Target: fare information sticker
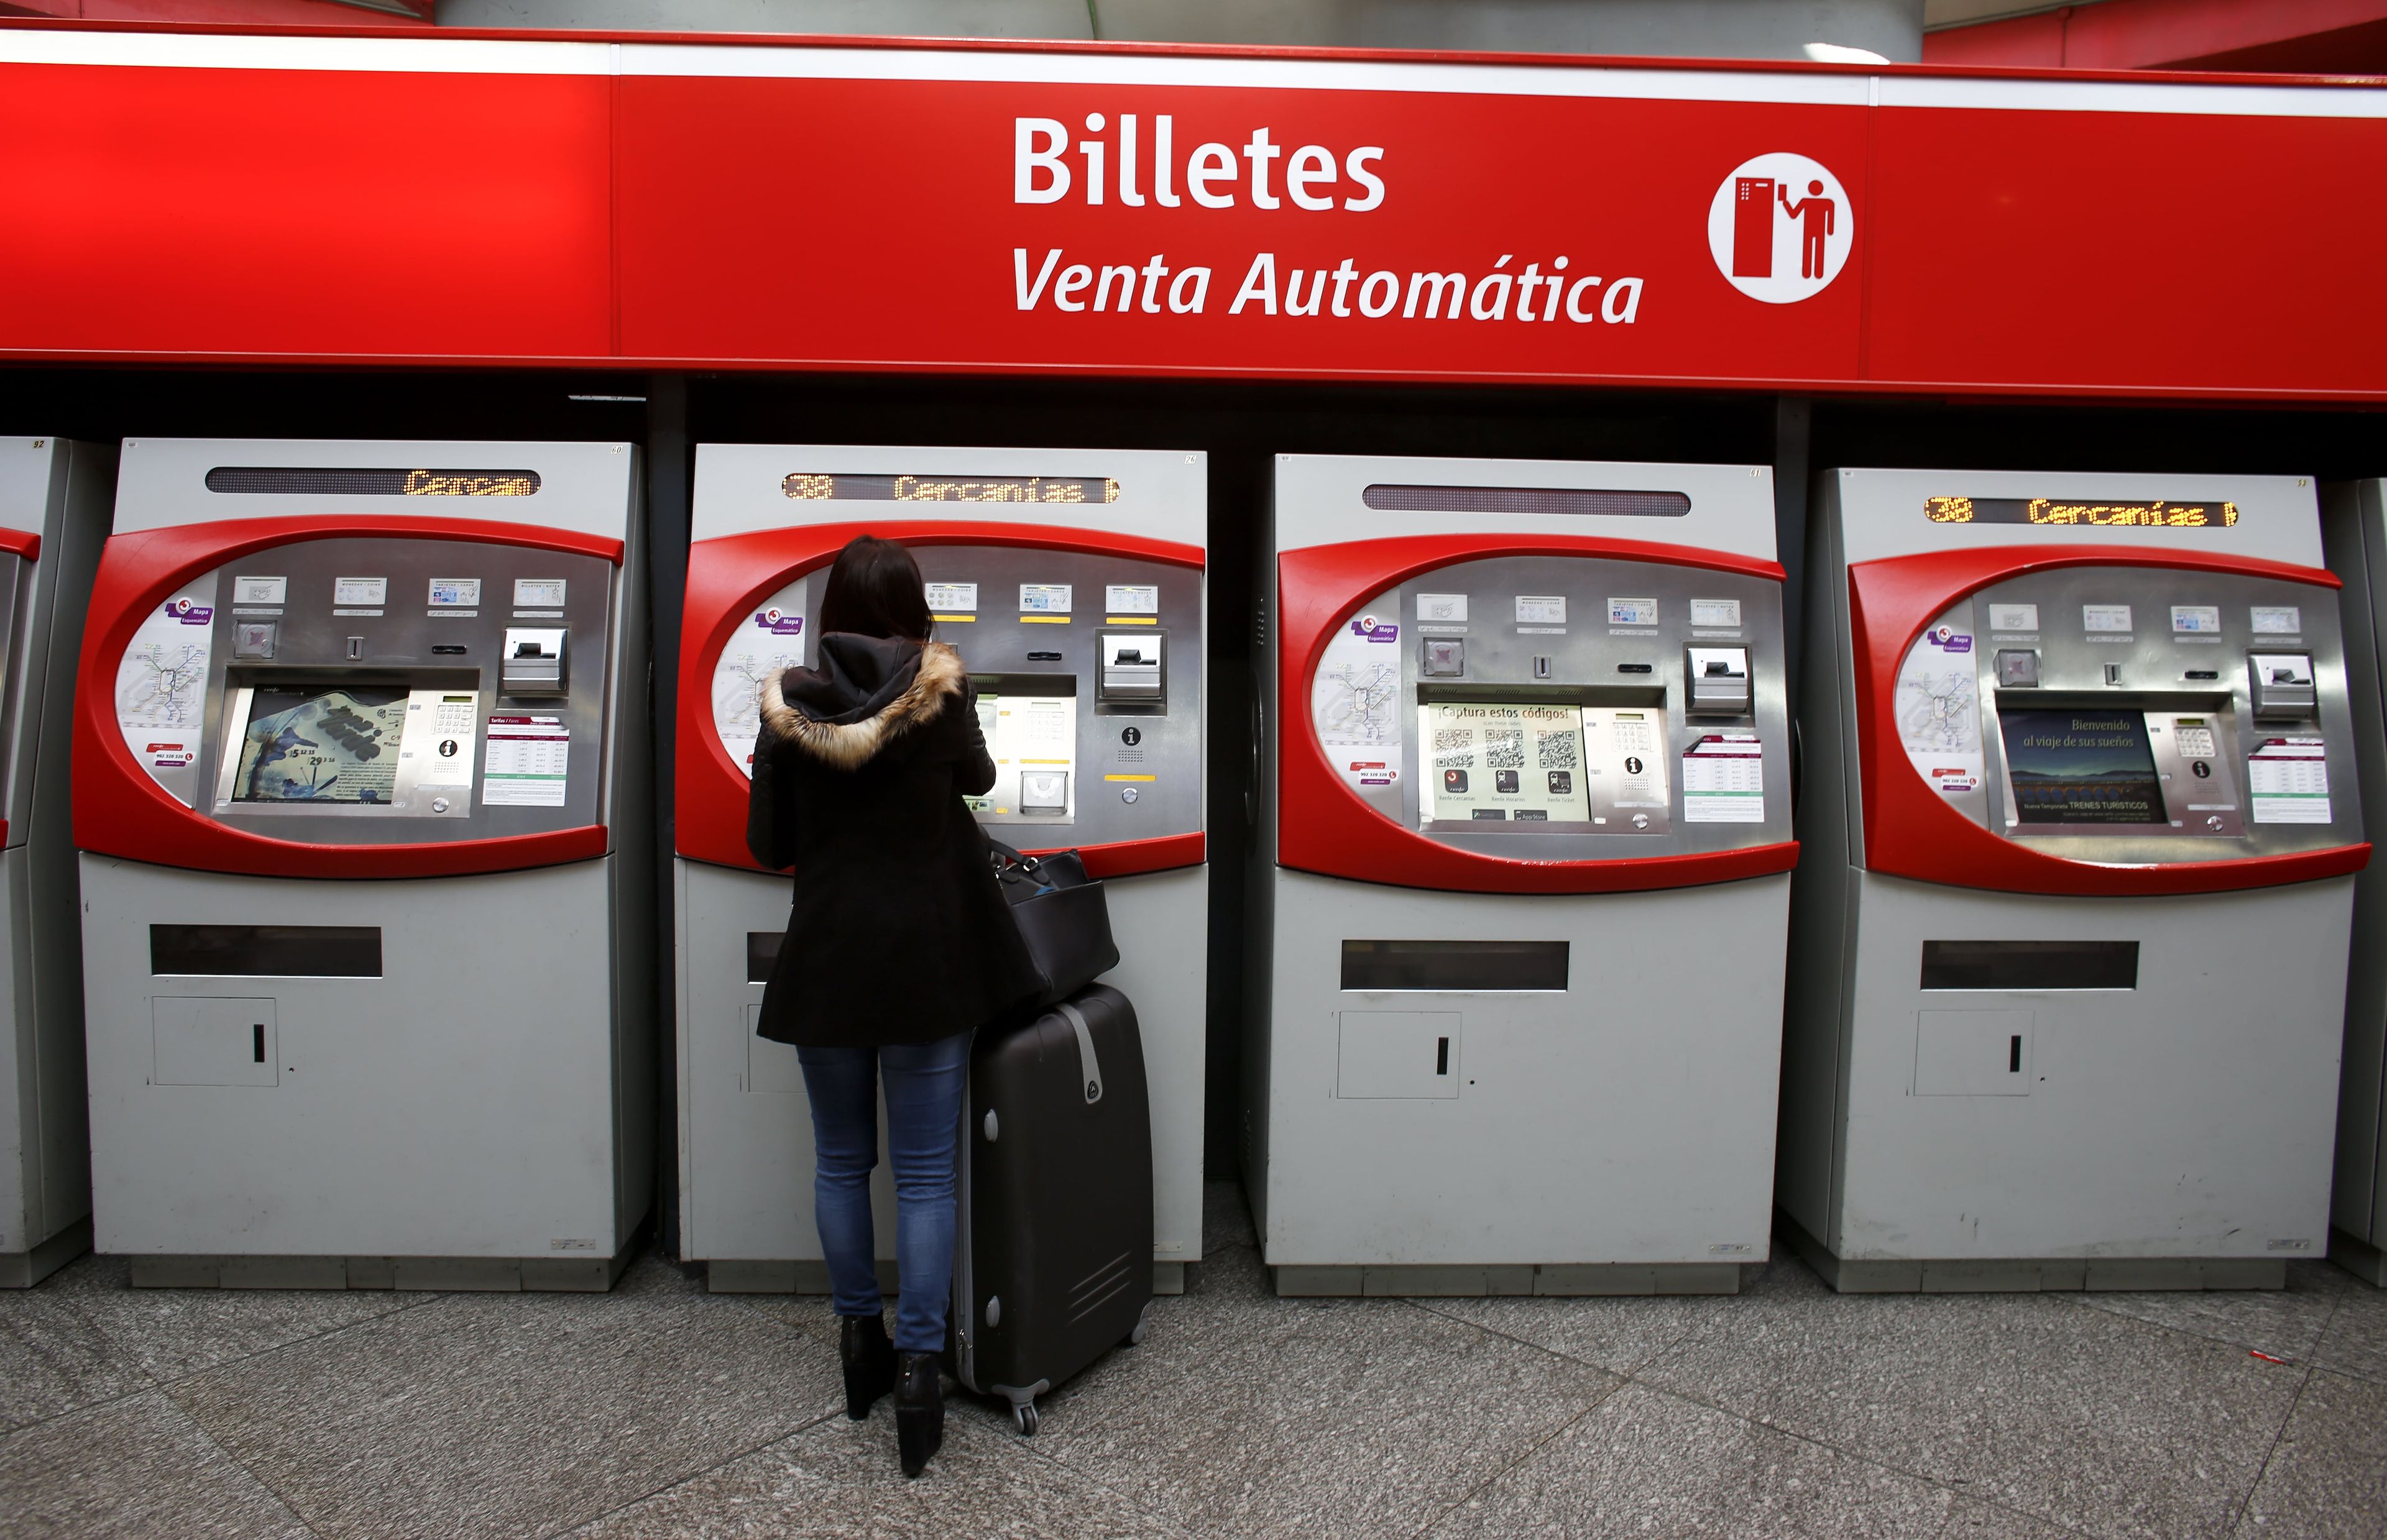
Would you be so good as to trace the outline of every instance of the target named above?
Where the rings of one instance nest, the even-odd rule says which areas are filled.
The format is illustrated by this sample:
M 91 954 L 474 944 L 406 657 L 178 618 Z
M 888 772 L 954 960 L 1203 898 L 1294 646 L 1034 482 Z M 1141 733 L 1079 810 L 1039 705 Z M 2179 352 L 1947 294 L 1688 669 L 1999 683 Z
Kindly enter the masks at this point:
M 2267 738 L 2249 757 L 2249 780 L 2253 819 L 2257 823 L 2325 824 L 2332 822 L 2327 770 L 2325 740 L 2316 736 Z

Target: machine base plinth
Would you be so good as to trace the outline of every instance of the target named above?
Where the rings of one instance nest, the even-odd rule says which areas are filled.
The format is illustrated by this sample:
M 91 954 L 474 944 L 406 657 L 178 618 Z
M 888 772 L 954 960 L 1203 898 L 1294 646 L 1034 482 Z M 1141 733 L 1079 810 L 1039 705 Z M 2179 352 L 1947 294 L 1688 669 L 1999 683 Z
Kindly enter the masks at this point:
M 402 1290 L 473 1292 L 607 1292 L 618 1279 L 636 1253 L 636 1242 L 610 1257 L 484 1257 L 261 1256 L 148 1256 L 131 1258 L 131 1283 L 137 1288 L 303 1289 Z
M 1271 1268 L 1275 1293 L 1282 1297 L 1353 1296 L 1433 1296 L 1454 1297 L 1497 1295 L 1579 1296 L 1737 1294 L 1741 1280 L 1740 1264 L 1527 1264 L 1509 1265 L 1326 1266 L 1283 1265 Z
M 92 1247 L 93 1220 L 87 1216 L 26 1252 L 0 1253 L 0 1288 L 30 1288 Z
M 2286 1287 L 2286 1261 L 2253 1258 L 2138 1257 L 2088 1258 L 1973 1258 L 1858 1260 L 1842 1259 L 1786 1216 L 1777 1216 L 1777 1231 L 1830 1286 L 1839 1293 L 1982 1293 L 2277 1290 Z
M 2329 1258 L 2339 1266 L 2376 1287 L 2387 1288 L 2387 1252 L 2341 1229 L 2332 1228 Z
M 813 1259 L 714 1259 L 706 1264 L 708 1292 L 718 1294 L 828 1294 L 832 1292 L 826 1262 Z M 1187 1263 L 1157 1261 L 1154 1262 L 1154 1294 L 1179 1294 L 1185 1293 Z M 878 1270 L 882 1293 L 892 1296 L 899 1290 L 897 1265 L 892 1259 L 879 1259 Z

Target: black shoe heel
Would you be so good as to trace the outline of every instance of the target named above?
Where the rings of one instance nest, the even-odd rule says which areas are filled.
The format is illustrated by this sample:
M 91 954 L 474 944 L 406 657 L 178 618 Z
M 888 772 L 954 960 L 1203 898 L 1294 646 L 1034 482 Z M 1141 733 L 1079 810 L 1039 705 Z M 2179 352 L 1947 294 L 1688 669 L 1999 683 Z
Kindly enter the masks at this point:
M 872 1404 L 893 1390 L 897 1375 L 896 1357 L 879 1317 L 840 1317 L 840 1346 L 849 1419 L 858 1421 L 866 1420 Z
M 903 1474 L 908 1478 L 917 1477 L 941 1444 L 944 1420 L 938 1355 L 904 1353 L 898 1357 L 899 1375 L 895 1392 L 899 1458 Z

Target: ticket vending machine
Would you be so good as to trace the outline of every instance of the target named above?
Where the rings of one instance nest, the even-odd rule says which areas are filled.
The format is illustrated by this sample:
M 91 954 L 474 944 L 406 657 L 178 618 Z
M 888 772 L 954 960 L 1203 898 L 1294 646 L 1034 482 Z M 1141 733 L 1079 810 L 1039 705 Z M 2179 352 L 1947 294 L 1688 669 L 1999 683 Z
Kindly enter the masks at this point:
M 788 921 L 791 876 L 757 869 L 743 836 L 762 683 L 786 668 L 813 662 L 813 625 L 830 562 L 849 539 L 866 532 L 907 544 L 921 566 L 939 639 L 954 644 L 970 674 L 998 780 L 977 811 L 992 838 L 1028 852 L 1077 848 L 1105 888 L 1121 965 L 1105 978 L 1136 1005 L 1151 1092 L 1156 1195 L 1155 1288 L 1177 1293 L 1201 1251 L 1206 907 L 1204 782 L 1206 461 L 1200 453 L 703 444 L 698 450 L 679 694 L 676 807 L 681 1257 L 706 1261 L 715 1292 L 828 1292 L 813 1212 L 812 1132 L 795 1049 L 755 1036 L 756 1014 Z M 882 1275 L 893 1282 L 893 1196 L 883 1159 L 875 1189 Z
M 7 1030 L 0 1041 L 0 1287 L 30 1287 L 89 1246 L 91 1231 L 79 927 L 68 791 L 74 672 L 90 588 L 107 525 L 114 448 L 52 438 L 0 438 L 0 1012 Z
M 2347 994 L 2336 1164 L 2331 1204 L 2331 1257 L 2374 1284 L 2387 1287 L 2387 950 L 2375 943 L 2387 925 L 2387 863 L 2366 867 L 2356 880 L 2355 935 L 2374 938 L 2373 944 L 2353 949 Z M 2350 718 L 2355 739 L 2355 758 L 2365 802 L 2373 809 L 2387 808 L 2387 484 L 2374 480 L 2323 488 L 2323 538 L 2329 566 L 2342 579 Z
M 84 637 L 74 751 L 75 840 L 81 854 L 96 1248 L 131 1256 L 136 1285 L 604 1290 L 618 1274 L 651 1200 L 653 1058 L 647 661 L 636 453 L 629 445 L 144 440 L 125 442 L 116 509 Z
M 1258 840 L 1249 903 L 1245 1169 L 1267 1262 L 1282 1294 L 1730 1292 L 1767 1251 L 1791 839 L 1790 751 L 1771 473 L 1765 467 L 1288 457 L 1279 459 L 1259 647 Z
M 2280 1286 L 2288 1260 L 2324 1253 L 2354 877 L 2366 864 L 2335 578 L 2325 569 L 2315 487 L 2296 478 L 1838 469 L 1818 478 L 1800 709 L 1806 766 L 1786 1051 L 1780 1198 L 1792 1238 L 1842 1291 Z

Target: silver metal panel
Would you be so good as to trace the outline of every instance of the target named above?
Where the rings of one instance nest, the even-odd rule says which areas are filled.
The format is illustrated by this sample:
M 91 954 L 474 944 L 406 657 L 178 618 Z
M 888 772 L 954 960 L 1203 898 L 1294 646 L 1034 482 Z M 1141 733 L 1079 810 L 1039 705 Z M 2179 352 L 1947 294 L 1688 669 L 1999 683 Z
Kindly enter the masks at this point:
M 1790 839 L 1789 758 L 1781 625 L 1781 585 L 1762 578 L 1650 562 L 1564 557 L 1497 557 L 1436 567 L 1364 602 L 1336 626 L 1341 635 L 1366 617 L 1398 621 L 1399 637 L 1381 650 L 1383 663 L 1398 666 L 1400 747 L 1407 772 L 1387 785 L 1359 779 L 1356 792 L 1386 816 L 1439 841 L 1492 855 L 1526 860 L 1613 859 L 1737 849 Z M 1433 815 L 1443 772 L 1421 700 L 1582 705 L 1582 818 L 1523 823 Z M 1762 817 L 1749 822 L 1707 822 L 1684 816 L 1683 759 L 1703 738 L 1728 732 L 1754 733 L 1762 748 Z M 1686 712 L 1687 643 L 1692 639 L 1727 641 L 1754 654 L 1755 709 L 1738 717 L 1690 716 Z M 1421 675 L 1424 650 L 1405 641 L 1418 632 L 1420 594 L 1467 595 L 1470 619 L 1464 625 L 1443 624 L 1426 640 L 1459 632 L 1468 645 L 1461 673 L 1429 679 Z M 1566 600 L 1566 625 L 1531 624 L 1516 620 L 1518 598 L 1526 595 Z M 1656 733 L 1651 747 L 1630 751 L 1615 738 L 1619 713 L 1649 715 Z M 1728 628 L 1693 626 L 1693 599 L 1737 603 L 1741 624 Z M 1610 600 L 1624 596 L 1655 601 L 1651 624 L 1610 625 Z M 1341 663 L 1332 647 L 1321 657 L 1319 678 L 1331 680 Z M 1628 772 L 1654 784 L 1631 796 L 1619 789 Z M 1369 759 L 1372 751 L 1329 746 L 1329 759 Z M 1522 774 L 1549 774 L 1534 763 Z
M 1496 461 L 1419 458 L 1279 455 L 1276 467 L 1276 551 L 1384 536 L 1484 533 L 1594 536 L 1670 543 L 1772 560 L 1776 556 L 1772 471 L 1764 466 L 1554 461 Z M 1366 488 L 1381 484 L 1490 488 L 1602 489 L 1684 493 L 1690 509 L 1680 517 L 1594 515 L 1526 511 L 1465 512 L 1370 508 Z
M 97 1247 L 125 1254 L 604 1258 L 620 1249 L 614 1036 L 627 1027 L 607 960 L 619 874 L 614 858 L 466 879 L 345 881 L 279 879 L 180 871 L 84 854 L 82 862 Z M 155 978 L 147 970 L 150 923 L 221 921 L 231 916 L 250 924 L 379 926 L 385 953 L 382 978 Z M 268 999 L 275 1003 L 278 1085 L 155 1085 L 153 1002 L 157 996 Z
M 609 681 L 626 674 L 643 679 L 645 665 L 611 653 L 612 636 L 622 625 L 622 570 L 600 557 L 479 542 L 348 536 L 303 541 L 249 553 L 183 587 L 213 612 L 197 627 L 208 650 L 204 683 L 189 693 L 200 727 L 196 758 L 180 769 L 143 763 L 162 786 L 207 816 L 272 838 L 371 844 L 499 838 L 598 823 L 603 800 Z M 462 731 L 453 738 L 471 757 L 461 786 L 438 789 L 447 808 L 412 792 L 422 762 L 400 761 L 389 806 L 245 801 L 234 782 L 250 688 L 301 688 L 335 684 L 386 690 L 432 689 L 474 697 Z M 516 626 L 515 581 L 563 581 L 565 603 L 536 612 L 584 638 L 569 697 L 513 698 L 499 684 L 499 660 L 505 637 Z M 554 717 L 566 736 L 565 777 L 560 805 L 499 800 L 487 770 L 492 717 Z M 268 619 L 278 627 L 272 660 L 237 657 L 236 628 Z M 431 605 L 434 579 L 477 581 L 483 599 L 473 605 Z M 242 578 L 275 578 L 284 596 L 279 603 L 237 603 Z M 338 603 L 340 582 L 374 579 L 385 597 L 376 603 Z M 147 645 L 137 636 L 125 653 L 129 667 Z M 105 688 L 119 688 L 114 669 Z
M 1332 879 L 1275 867 L 1270 1027 L 1267 1117 L 1265 1257 L 1270 1266 L 1372 1268 L 1560 1264 L 1735 1264 L 1764 1257 L 1770 1221 L 1787 875 L 1699 888 L 1607 895 L 1533 896 L 1435 893 Z M 1380 936 L 1569 941 L 1569 989 L 1543 993 L 1347 992 L 1339 987 L 1342 940 Z M 1464 1081 L 1451 1098 L 1337 1096 L 1341 1018 L 1349 1011 L 1438 1011 L 1462 1018 Z
M 2316 1258 L 2327 1249 L 2327 1197 L 2353 882 L 2351 877 L 2247 892 L 2118 901 L 1964 890 L 1863 873 L 1859 879 L 1845 1188 L 1833 1249 L 1849 1260 L 2172 1257 Z M 2130 991 L 1922 991 L 1918 962 L 1926 939 L 2030 939 L 2052 937 L 2137 941 L 2139 987 Z M 1951 1010 L 2028 1011 L 2035 1017 L 2027 1095 L 1913 1095 L 1919 1013 Z

